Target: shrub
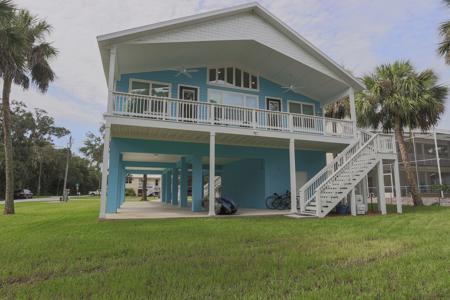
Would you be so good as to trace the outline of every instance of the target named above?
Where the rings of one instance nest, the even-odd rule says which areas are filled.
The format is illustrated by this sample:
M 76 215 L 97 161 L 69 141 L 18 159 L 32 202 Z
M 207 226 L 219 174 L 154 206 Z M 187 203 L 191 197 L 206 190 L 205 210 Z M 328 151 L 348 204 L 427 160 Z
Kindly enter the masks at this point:
M 128 196 L 136 196 L 136 195 L 135 191 L 131 188 L 127 188 L 125 191 L 125 195 Z

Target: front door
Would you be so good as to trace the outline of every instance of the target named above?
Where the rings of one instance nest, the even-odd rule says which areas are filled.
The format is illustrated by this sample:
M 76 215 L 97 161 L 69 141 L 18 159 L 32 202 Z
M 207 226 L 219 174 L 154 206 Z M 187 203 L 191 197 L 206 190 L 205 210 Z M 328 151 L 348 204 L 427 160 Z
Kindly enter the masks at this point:
M 196 104 L 192 104 L 185 102 L 180 102 L 179 117 L 179 118 L 192 120 L 190 119 L 195 119 L 197 115 Z M 198 101 L 198 88 L 186 86 L 180 86 L 179 89 L 179 98 L 183 100 L 192 101 Z
M 276 113 L 282 111 L 281 110 L 281 99 L 267 98 L 266 101 L 266 108 L 267 110 L 275 112 L 275 113 L 268 113 L 268 126 L 274 128 L 279 128 L 281 125 L 281 118 L 280 114 Z

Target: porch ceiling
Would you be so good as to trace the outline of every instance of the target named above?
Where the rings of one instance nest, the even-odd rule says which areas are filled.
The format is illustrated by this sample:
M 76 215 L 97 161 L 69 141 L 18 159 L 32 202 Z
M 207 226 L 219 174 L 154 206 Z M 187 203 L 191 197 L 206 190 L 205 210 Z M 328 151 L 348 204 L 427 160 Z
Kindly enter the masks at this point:
M 300 87 L 295 91 L 325 103 L 344 92 L 348 89 L 348 85 L 341 81 L 325 74 L 285 55 L 269 47 L 252 40 L 228 40 L 226 41 L 192 42 L 141 44 L 122 44 L 117 47 L 117 54 L 118 74 L 122 74 L 185 67 L 190 68 L 207 66 L 228 65 L 239 66 L 283 86 L 293 84 Z
M 164 128 L 131 126 L 112 124 L 111 129 L 111 137 L 155 140 L 187 142 L 209 144 L 209 132 L 171 129 Z M 254 147 L 277 148 L 288 149 L 289 145 L 289 140 L 285 138 L 267 137 L 265 136 L 216 133 L 216 144 Z M 297 149 L 314 150 L 325 151 L 335 153 L 339 152 L 348 145 L 349 140 L 342 139 L 340 143 L 324 141 L 308 140 L 296 140 L 295 145 Z M 176 162 L 182 157 L 178 155 L 161 155 L 155 156 L 154 153 L 152 157 L 145 157 L 153 161 L 164 158 L 164 162 Z M 144 157 L 130 156 L 124 155 L 124 160 L 144 161 Z

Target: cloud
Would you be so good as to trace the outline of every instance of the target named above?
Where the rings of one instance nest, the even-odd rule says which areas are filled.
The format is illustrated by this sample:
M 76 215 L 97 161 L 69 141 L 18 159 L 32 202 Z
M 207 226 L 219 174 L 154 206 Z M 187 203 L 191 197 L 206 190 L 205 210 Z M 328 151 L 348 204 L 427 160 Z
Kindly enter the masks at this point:
M 183 0 L 152 0 L 148 1 L 130 0 L 57 0 L 15 0 L 19 7 L 25 7 L 35 14 L 46 19 L 54 28 L 51 39 L 60 52 L 59 56 L 52 64 L 58 77 L 48 94 L 44 96 L 34 92 L 21 93 L 16 87 L 13 95 L 28 103 L 33 107 L 38 106 L 56 114 L 63 125 L 66 119 L 94 126 L 101 120 L 101 115 L 106 108 L 107 90 L 96 40 L 96 35 L 148 24 L 205 11 L 243 3 L 249 1 Z M 401 58 L 410 58 L 419 68 L 432 67 L 441 74 L 443 82 L 450 83 L 450 67 L 444 65 L 442 59 L 436 55 L 435 48 L 439 40 L 436 32 L 438 24 L 449 15 L 439 1 L 407 0 L 352 0 L 330 1 L 304 0 L 280 0 L 274 1 L 264 0 L 260 3 L 338 62 L 358 75 L 369 72 L 378 64 Z M 450 117 L 440 125 L 450 129 Z

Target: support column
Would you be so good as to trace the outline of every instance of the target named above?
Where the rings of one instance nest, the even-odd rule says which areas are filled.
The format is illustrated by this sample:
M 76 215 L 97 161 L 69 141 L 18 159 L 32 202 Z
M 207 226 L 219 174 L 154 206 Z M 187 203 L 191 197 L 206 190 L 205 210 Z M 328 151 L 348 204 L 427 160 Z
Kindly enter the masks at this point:
M 209 211 L 208 215 L 210 216 L 214 216 L 215 214 L 215 132 L 212 131 L 210 134 L 210 144 L 209 165 Z
M 194 155 L 192 158 L 192 211 L 194 212 L 198 212 L 202 210 L 201 201 L 202 203 L 202 192 L 203 188 L 202 179 L 203 174 L 202 173 L 202 165 L 201 156 Z
M 186 158 L 182 156 L 181 160 L 180 181 L 180 203 L 181 207 L 186 207 L 188 206 L 187 202 L 188 192 L 188 172 Z
M 290 138 L 289 143 L 289 154 L 290 172 L 290 176 L 291 202 L 291 213 L 297 213 L 297 198 L 296 176 L 296 172 L 295 151 L 295 142 L 294 138 Z
M 399 167 L 398 158 L 397 158 L 394 163 L 394 173 L 395 191 L 396 203 L 397 209 L 397 213 L 402 213 L 402 204 L 401 191 L 400 182 Z
M 354 92 L 353 88 L 350 88 L 349 91 L 349 97 L 350 111 L 352 124 L 353 132 L 353 133 L 356 139 L 357 136 L 357 129 L 356 116 L 356 112 L 355 99 Z
M 441 198 L 444 198 L 444 195 L 442 187 L 442 180 L 440 164 L 440 159 L 438 150 L 437 137 L 436 133 L 436 129 L 434 129 L 434 138 L 435 150 L 437 162 L 438 172 L 439 184 L 441 188 L 440 187 Z
M 169 175 L 166 170 L 164 173 L 164 203 L 168 203 L 169 201 Z
M 352 189 L 351 194 L 350 192 L 351 196 L 351 214 L 352 216 L 356 216 L 356 200 L 355 189 Z
M 164 199 L 165 195 L 166 194 L 164 188 L 165 190 L 166 186 L 164 183 L 164 171 L 161 175 L 161 180 L 159 184 L 160 185 L 159 196 L 159 200 L 163 203 L 164 203 Z
M 118 184 L 118 180 L 120 168 L 120 155 L 112 141 L 110 144 L 110 156 L 109 160 L 108 179 L 107 193 L 106 206 L 106 213 L 117 213 Z
M 378 203 L 379 209 L 384 216 L 387 212 L 386 208 L 385 193 L 384 177 L 383 168 L 383 164 L 381 159 L 378 165 Z
M 175 167 L 172 171 L 172 197 L 171 201 L 172 205 L 178 205 L 178 169 L 176 168 Z
M 166 203 L 170 204 L 172 201 L 172 196 L 173 198 L 172 191 L 172 170 L 168 170 L 167 173 L 167 199 Z
M 100 212 L 99 217 L 104 218 L 106 213 L 106 209 L 108 181 L 108 174 L 110 143 L 110 125 L 108 121 L 105 125 L 104 147 L 103 152 L 102 170 L 101 187 L 101 191 Z

